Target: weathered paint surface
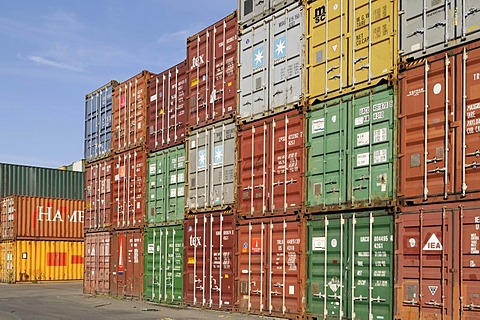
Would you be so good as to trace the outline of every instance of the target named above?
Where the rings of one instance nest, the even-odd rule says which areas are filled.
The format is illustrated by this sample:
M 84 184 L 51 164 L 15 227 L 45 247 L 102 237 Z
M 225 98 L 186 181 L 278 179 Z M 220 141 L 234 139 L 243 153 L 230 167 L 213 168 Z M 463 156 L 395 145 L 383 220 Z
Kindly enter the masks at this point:
M 183 274 L 184 252 L 184 236 L 183 225 L 170 226 L 150 228 L 145 228 L 145 257 L 144 262 L 145 266 L 144 279 L 144 287 L 143 298 L 150 301 L 169 304 L 183 304 Z
M 94 233 L 87 233 L 85 236 L 85 264 L 84 271 L 85 269 L 83 292 L 91 294 L 108 294 L 110 290 L 110 284 L 109 280 L 110 276 L 110 236 L 109 232 L 96 232 Z
M 112 182 L 112 162 L 111 158 L 99 160 L 86 166 L 85 174 L 85 232 L 93 232 L 105 230 L 110 227 L 111 221 L 111 214 L 112 194 L 111 190 Z

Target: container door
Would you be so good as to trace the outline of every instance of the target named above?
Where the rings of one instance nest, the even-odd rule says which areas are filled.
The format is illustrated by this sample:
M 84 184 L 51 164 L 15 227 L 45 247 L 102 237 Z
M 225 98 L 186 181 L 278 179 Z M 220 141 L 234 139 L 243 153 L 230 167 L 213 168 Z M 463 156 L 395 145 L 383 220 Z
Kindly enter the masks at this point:
M 198 131 L 190 137 L 188 142 L 189 146 L 189 192 L 188 205 L 191 210 L 206 209 L 208 201 L 209 192 L 208 187 L 209 166 L 208 165 L 210 158 L 209 145 L 210 141 L 209 136 L 210 133 L 207 129 Z
M 272 0 L 257 1 L 253 0 L 239 0 L 239 5 L 238 3 L 240 15 L 239 20 L 242 23 L 250 23 L 258 19 L 262 16 L 272 8 Z
M 167 159 L 166 159 L 168 167 L 168 185 L 169 185 L 166 196 L 168 200 L 166 203 L 166 222 L 182 221 L 184 216 L 185 198 L 185 146 L 183 145 L 168 150 L 166 155 Z
M 14 283 L 17 281 L 16 268 L 16 263 L 17 265 L 16 258 L 17 260 L 15 249 L 15 242 L 6 241 L 8 242 L 0 242 L 0 266 L 1 264 L 0 273 L 0 282 L 9 283 Z
M 149 224 L 153 225 L 167 221 L 166 220 L 166 212 L 168 208 L 164 207 L 166 203 L 165 198 L 165 188 L 167 176 L 167 163 L 166 154 L 162 151 L 154 154 L 148 159 L 148 168 L 149 172 L 148 179 L 148 196 L 147 211 Z
M 478 33 L 480 30 L 480 7 L 479 3 L 475 0 L 465 0 L 458 6 L 462 9 L 458 13 L 462 20 L 461 24 L 456 24 L 456 34 L 457 38 L 465 39 L 467 36 L 470 40 L 479 37 Z

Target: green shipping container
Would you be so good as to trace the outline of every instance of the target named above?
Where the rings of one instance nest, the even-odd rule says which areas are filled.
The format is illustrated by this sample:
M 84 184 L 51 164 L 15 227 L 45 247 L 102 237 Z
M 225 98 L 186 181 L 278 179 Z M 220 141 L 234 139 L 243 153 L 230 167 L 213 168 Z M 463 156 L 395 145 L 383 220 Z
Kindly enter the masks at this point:
M 393 318 L 393 297 L 394 277 L 393 273 L 394 251 L 394 222 L 393 215 L 386 215 L 386 212 L 377 211 L 349 214 L 324 215 L 307 223 L 308 234 L 307 253 L 307 274 L 306 311 L 310 319 L 350 319 L 365 320 L 378 319 L 387 320 Z
M 396 101 L 394 88 L 384 85 L 380 85 L 375 88 L 344 96 L 312 106 L 307 116 L 307 191 L 306 207 L 312 212 L 331 209 L 365 208 L 375 206 L 390 206 L 396 199 L 395 177 L 396 173 Z
M 147 192 L 148 196 L 147 201 L 147 218 L 150 226 L 162 225 L 182 222 L 184 217 L 185 197 L 185 144 L 159 151 L 150 155 L 148 161 L 149 175 L 148 173 Z
M 183 295 L 183 260 L 184 232 L 183 225 L 177 225 L 175 226 L 169 226 L 150 228 L 145 228 L 144 279 L 144 292 L 143 296 L 145 300 L 162 303 L 171 304 L 181 304 Z
M 84 172 L 78 172 L 55 169 L 11 164 L 0 163 L 0 199 L 12 195 L 17 195 L 41 197 L 54 198 L 79 199 L 84 199 Z

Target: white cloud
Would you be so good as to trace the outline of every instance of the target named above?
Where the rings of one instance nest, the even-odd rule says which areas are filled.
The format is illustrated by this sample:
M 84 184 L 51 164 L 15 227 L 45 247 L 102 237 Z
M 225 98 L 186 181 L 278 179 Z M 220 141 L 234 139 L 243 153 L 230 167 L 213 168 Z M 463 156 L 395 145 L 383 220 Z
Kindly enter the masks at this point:
M 41 64 L 58 68 L 68 70 L 79 72 L 83 71 L 84 70 L 80 68 L 66 63 L 54 61 L 38 56 L 28 56 L 28 59 L 34 62 Z

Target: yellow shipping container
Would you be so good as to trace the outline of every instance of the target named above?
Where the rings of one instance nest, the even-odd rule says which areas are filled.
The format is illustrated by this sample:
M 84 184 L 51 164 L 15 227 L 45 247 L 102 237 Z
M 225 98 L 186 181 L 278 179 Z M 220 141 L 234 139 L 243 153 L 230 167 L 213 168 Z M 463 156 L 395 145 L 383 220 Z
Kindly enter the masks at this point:
M 315 104 L 315 100 L 320 101 L 367 88 L 375 85 L 383 79 L 388 79 L 396 78 L 397 60 L 398 53 L 397 34 L 398 1 L 384 0 L 305 0 L 305 5 L 307 9 L 306 20 L 307 41 L 306 88 L 306 95 L 309 105 Z
M 18 240 L 0 243 L 0 282 L 14 283 L 16 282 L 39 281 L 72 280 L 79 280 L 83 279 L 84 261 L 84 241 L 48 241 L 26 240 Z

